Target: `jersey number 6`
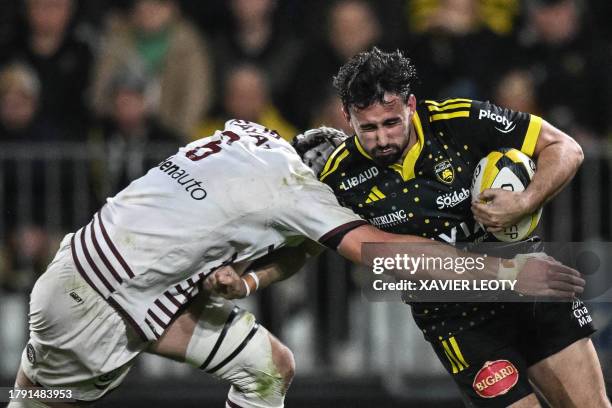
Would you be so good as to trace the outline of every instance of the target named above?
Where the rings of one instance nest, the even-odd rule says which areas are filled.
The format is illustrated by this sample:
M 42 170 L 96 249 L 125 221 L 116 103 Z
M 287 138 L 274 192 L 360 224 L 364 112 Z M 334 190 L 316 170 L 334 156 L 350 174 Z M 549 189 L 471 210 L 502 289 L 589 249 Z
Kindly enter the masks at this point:
M 222 132 L 223 136 L 227 136 L 227 139 L 223 140 L 221 139 L 212 141 L 189 151 L 186 153 L 186 157 L 193 161 L 197 161 L 201 160 L 222 150 L 221 145 L 225 140 L 229 145 L 235 141 L 239 140 L 241 138 L 236 133 L 229 131 Z M 201 154 L 197 154 L 204 149 L 208 149 Z

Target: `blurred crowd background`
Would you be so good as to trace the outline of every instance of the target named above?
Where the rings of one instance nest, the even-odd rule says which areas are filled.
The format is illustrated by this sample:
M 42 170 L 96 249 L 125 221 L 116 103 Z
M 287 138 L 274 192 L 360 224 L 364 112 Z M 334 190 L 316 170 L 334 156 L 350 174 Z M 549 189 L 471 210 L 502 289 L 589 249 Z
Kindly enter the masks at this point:
M 608 0 L 332 0 L 8 0 L 0 2 L 0 348 L 0 378 L 9 378 L 24 342 L 28 290 L 54 254 L 62 235 L 81 226 L 102 203 L 182 144 L 209 135 L 230 117 L 260 122 L 290 140 L 297 132 L 323 124 L 348 130 L 340 112 L 340 103 L 331 86 L 331 78 L 348 58 L 375 45 L 385 50 L 401 49 L 415 62 L 420 80 L 413 85 L 417 99 L 463 97 L 492 101 L 503 106 L 540 115 L 575 138 L 587 152 L 585 167 L 570 189 L 546 212 L 542 227 L 548 240 L 610 240 L 609 189 L 611 177 L 612 95 L 612 3 Z M 330 255 L 310 266 L 311 272 L 257 297 L 251 304 L 265 324 L 294 346 L 306 373 L 322 367 L 341 376 L 377 373 L 389 366 L 382 355 L 390 338 L 376 334 L 388 330 L 385 313 L 359 305 L 352 275 L 328 273 L 348 266 Z M 424 359 L 415 373 L 440 374 L 435 361 Z M 601 346 L 605 350 L 612 335 L 603 330 Z M 148 374 L 155 372 L 160 362 L 149 362 Z M 409 323 L 407 307 L 398 312 Z M 163 375 L 181 370 L 157 369 Z

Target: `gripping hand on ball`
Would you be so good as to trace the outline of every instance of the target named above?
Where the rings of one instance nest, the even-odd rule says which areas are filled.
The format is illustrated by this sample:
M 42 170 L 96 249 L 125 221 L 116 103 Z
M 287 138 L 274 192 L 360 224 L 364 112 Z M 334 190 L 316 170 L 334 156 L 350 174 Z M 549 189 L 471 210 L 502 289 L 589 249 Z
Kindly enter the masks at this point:
M 533 212 L 535 209 L 530 208 L 524 192 L 515 192 L 496 188 L 484 190 L 472 203 L 472 210 L 475 220 L 487 228 L 487 231 L 492 233 L 499 232 L 508 227 L 518 222 L 525 216 Z

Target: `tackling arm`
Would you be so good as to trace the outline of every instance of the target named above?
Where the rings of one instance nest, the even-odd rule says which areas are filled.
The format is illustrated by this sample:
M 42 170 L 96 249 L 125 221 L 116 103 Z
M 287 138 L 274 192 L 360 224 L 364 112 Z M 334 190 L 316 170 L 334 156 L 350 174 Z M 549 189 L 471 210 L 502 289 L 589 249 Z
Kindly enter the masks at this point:
M 236 264 L 220 268 L 208 278 L 205 284 L 207 289 L 227 299 L 236 299 L 245 297 L 256 290 L 262 289 L 273 283 L 287 279 L 300 270 L 309 257 L 318 255 L 325 249 L 314 241 L 307 239 L 297 247 L 284 247 L 269 254 L 255 261 L 251 264 Z M 245 271 L 250 267 L 250 272 Z
M 415 271 L 389 270 L 391 274 L 397 278 L 410 280 L 429 279 L 444 280 L 451 279 L 486 280 L 517 280 L 516 291 L 526 295 L 572 298 L 577 294 L 582 293 L 585 282 L 577 271 L 563 265 L 542 253 L 536 254 L 521 254 L 510 260 L 493 257 L 487 257 L 462 251 L 443 243 L 411 235 L 402 235 L 387 233 L 369 225 L 364 225 L 349 231 L 343 238 L 336 250 L 344 257 L 354 262 L 372 266 L 375 257 L 394 258 L 398 248 L 387 245 L 376 246 L 375 253 L 363 254 L 362 249 L 364 243 L 392 244 L 396 243 L 415 244 L 414 249 L 406 255 L 417 257 L 441 258 L 441 259 L 462 257 L 474 259 L 479 256 L 484 264 L 484 269 L 467 269 L 460 275 L 452 270 L 419 268 Z

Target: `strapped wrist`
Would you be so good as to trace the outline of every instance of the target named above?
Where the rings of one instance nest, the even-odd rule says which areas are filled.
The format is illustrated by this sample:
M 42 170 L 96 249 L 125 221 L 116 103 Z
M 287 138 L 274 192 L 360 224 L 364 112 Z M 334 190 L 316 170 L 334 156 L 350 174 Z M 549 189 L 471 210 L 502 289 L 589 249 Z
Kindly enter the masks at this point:
M 259 289 L 259 279 L 255 272 L 251 271 L 243 276 L 242 280 L 246 288 L 247 293 L 245 297 L 251 295 L 249 294 L 253 293 Z
M 249 285 L 245 279 L 243 278 L 241 278 L 241 280 L 243 283 L 245 287 L 246 292 L 244 297 L 248 297 L 249 296 L 251 291 Z

